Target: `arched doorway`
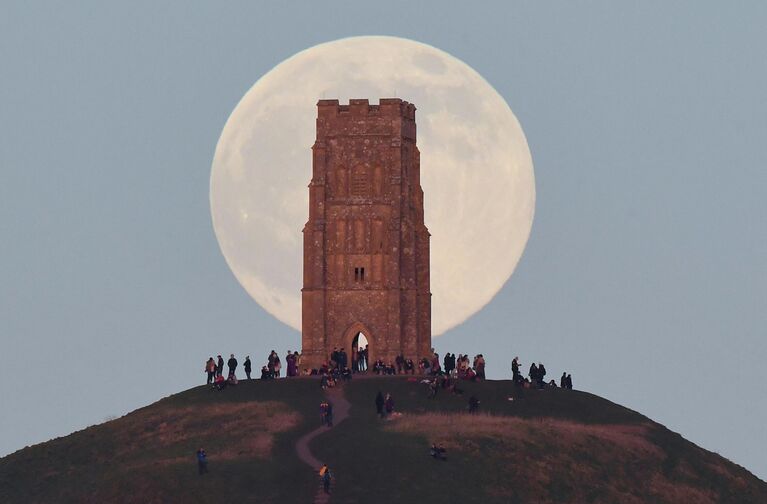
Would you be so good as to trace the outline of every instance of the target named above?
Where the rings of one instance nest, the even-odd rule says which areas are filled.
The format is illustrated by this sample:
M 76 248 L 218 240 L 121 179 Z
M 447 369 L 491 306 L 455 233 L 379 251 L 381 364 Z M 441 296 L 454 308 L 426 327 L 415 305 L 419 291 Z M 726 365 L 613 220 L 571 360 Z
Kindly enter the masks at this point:
M 375 358 L 376 339 L 372 332 L 362 322 L 355 322 L 347 328 L 342 339 L 344 347 L 350 358 L 349 360 L 350 366 L 353 372 L 357 372 L 360 370 L 366 370 L 369 365 L 371 358 Z M 363 350 L 364 360 L 360 367 L 359 352 L 360 348 Z M 357 366 L 354 365 L 356 360 Z
M 352 349 L 351 353 L 352 359 L 352 372 L 363 372 L 367 370 L 369 343 L 367 336 L 360 330 L 354 337 L 352 341 Z

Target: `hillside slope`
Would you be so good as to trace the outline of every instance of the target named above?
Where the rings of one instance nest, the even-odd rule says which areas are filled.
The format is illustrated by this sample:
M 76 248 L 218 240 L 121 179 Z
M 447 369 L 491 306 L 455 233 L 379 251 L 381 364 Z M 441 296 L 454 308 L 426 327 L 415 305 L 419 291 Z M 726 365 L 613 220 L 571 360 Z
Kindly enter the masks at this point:
M 563 390 L 518 390 L 505 380 L 462 384 L 465 393 L 455 396 L 442 391 L 432 400 L 425 385 L 401 378 L 357 378 L 343 388 L 352 408 L 346 422 L 311 441 L 310 450 L 335 471 L 332 502 L 584 502 L 767 503 L 767 484 L 728 460 L 698 447 L 642 415 L 588 393 Z M 318 484 L 315 473 L 295 456 L 296 439 L 319 425 L 318 405 L 323 396 L 316 379 L 292 379 L 264 382 L 246 382 L 218 393 L 201 386 L 169 397 L 112 421 L 19 451 L 0 460 L 0 500 L 11 503 L 88 502 L 136 502 L 149 503 L 230 501 L 311 503 Z M 374 400 L 377 391 L 392 393 L 399 416 L 385 421 L 376 416 Z M 201 446 L 208 452 L 210 473 L 199 477 L 193 453 Z M 444 444 L 449 460 L 437 461 L 427 455 L 432 441 Z M 473 394 L 481 400 L 480 415 L 469 415 L 466 409 L 467 398 Z

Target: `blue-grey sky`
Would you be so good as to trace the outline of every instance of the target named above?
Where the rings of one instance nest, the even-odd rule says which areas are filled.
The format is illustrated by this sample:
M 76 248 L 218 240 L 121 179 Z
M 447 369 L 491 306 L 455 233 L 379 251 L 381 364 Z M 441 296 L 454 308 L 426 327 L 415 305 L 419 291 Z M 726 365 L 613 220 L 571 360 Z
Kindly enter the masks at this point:
M 435 341 L 439 352 L 485 353 L 491 378 L 508 377 L 511 357 L 544 362 L 553 378 L 570 371 L 577 386 L 644 413 L 695 442 L 767 478 L 767 456 L 763 450 L 767 397 L 763 367 L 767 354 L 767 71 L 765 60 L 767 9 L 764 3 L 646 2 L 487 2 L 482 9 L 465 2 L 311 2 L 283 4 L 246 2 L 127 2 L 122 4 L 4 1 L 0 18 L 0 357 L 7 384 L 0 393 L 0 455 L 76 430 L 203 382 L 202 364 L 210 354 L 250 354 L 258 363 L 272 347 L 281 353 L 299 347 L 300 334 L 273 319 L 251 300 L 228 269 L 212 230 L 208 197 L 211 160 L 221 129 L 239 99 L 261 75 L 295 52 L 318 43 L 353 35 L 395 35 L 431 44 L 458 57 L 480 72 L 510 104 L 527 135 L 535 166 L 537 205 L 531 237 L 518 269 L 500 293 L 483 311 Z

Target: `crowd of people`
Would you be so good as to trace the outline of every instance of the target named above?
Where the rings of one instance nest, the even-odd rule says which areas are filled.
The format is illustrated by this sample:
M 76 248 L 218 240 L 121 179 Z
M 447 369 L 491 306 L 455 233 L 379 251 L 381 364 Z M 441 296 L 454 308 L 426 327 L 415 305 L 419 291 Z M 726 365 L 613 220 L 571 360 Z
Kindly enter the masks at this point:
M 557 383 L 553 378 L 548 382 L 544 381 L 547 373 L 545 366 L 540 361 L 536 366 L 536 362 L 532 362 L 529 369 L 528 377 L 523 377 L 520 371 L 520 364 L 519 357 L 515 357 L 512 361 L 511 367 L 512 369 L 512 381 L 518 386 L 528 388 L 557 388 Z M 563 372 L 560 380 L 559 387 L 565 389 L 572 389 L 572 378 L 569 373 Z
M 465 380 L 477 381 L 486 379 L 486 362 L 483 354 L 477 354 L 471 359 L 468 354 L 455 354 L 447 353 L 441 361 L 438 352 L 433 352 L 431 356 L 421 358 L 417 363 L 401 354 L 396 356 L 392 362 L 387 363 L 381 358 L 374 361 L 369 368 L 368 347 L 352 350 L 351 363 L 344 348 L 334 348 L 327 361 L 317 369 L 305 369 L 301 371 L 301 354 L 297 351 L 288 351 L 284 359 L 286 369 L 283 376 L 292 377 L 303 375 L 320 375 L 322 389 L 334 386 L 338 380 L 350 380 L 353 374 L 371 371 L 375 375 L 387 375 L 414 374 L 442 377 L 433 387 L 432 398 L 439 388 L 449 389 L 453 393 L 461 393 L 456 381 Z M 557 388 L 572 389 L 572 376 L 564 371 L 558 383 L 553 379 L 546 381 L 547 370 L 542 362 L 531 363 L 527 377 L 521 374 L 519 357 L 515 357 L 511 362 L 512 380 L 518 386 L 528 388 Z M 221 354 L 215 359 L 210 356 L 205 365 L 207 383 L 220 390 L 228 386 L 237 384 L 236 372 L 239 364 L 234 355 L 230 353 L 230 358 L 225 362 Z M 267 357 L 266 363 L 261 369 L 260 380 L 278 379 L 283 375 L 283 362 L 273 349 Z M 251 380 L 252 368 L 250 356 L 246 356 L 242 366 L 247 380 Z M 225 363 L 228 373 L 224 375 Z

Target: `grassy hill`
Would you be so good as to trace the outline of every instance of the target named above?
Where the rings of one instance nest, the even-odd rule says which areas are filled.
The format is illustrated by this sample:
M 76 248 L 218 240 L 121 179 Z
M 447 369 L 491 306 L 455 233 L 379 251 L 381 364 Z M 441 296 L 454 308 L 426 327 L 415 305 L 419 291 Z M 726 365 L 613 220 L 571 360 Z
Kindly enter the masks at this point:
M 401 378 L 355 379 L 343 389 L 352 406 L 348 420 L 312 441 L 311 451 L 335 470 L 333 502 L 472 502 L 501 503 L 590 502 L 767 503 L 767 484 L 728 460 L 700 448 L 640 414 L 585 392 L 561 390 L 518 390 L 505 380 L 462 384 L 465 393 L 459 397 L 441 391 L 435 399 L 429 399 L 427 386 Z M 216 393 L 202 386 L 169 397 L 115 420 L 19 451 L 0 460 L 0 499 L 5 503 L 126 502 L 312 502 L 318 483 L 314 472 L 297 458 L 294 444 L 301 435 L 318 426 L 321 392 L 317 379 L 242 382 L 236 387 Z M 392 393 L 401 418 L 382 420 L 376 416 L 374 399 L 378 390 Z M 198 477 L 194 453 L 201 445 L 208 452 L 210 473 Z M 448 461 L 437 461 L 428 456 L 428 447 L 436 440 L 447 448 Z M 471 394 L 481 399 L 480 415 L 469 415 L 465 407 Z

